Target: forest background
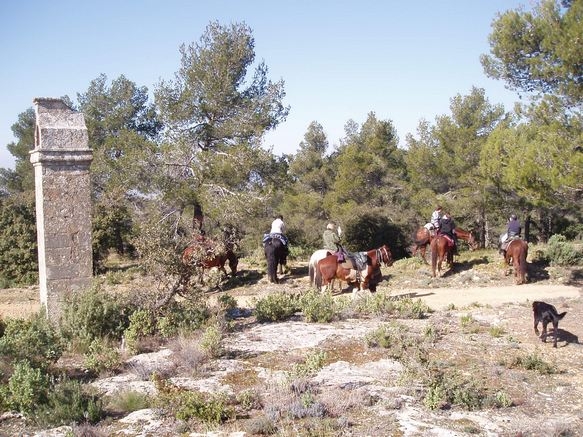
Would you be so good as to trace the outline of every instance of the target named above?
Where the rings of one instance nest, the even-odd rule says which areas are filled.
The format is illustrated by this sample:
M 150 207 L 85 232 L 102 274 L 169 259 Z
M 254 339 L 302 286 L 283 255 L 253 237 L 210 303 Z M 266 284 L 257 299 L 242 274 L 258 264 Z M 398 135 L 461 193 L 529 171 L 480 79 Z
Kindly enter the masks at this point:
M 205 215 L 202 230 L 217 241 L 235 243 L 241 256 L 261 251 L 261 240 L 275 214 L 284 215 L 293 257 L 302 258 L 321 246 L 321 236 L 328 220 L 335 220 L 344 229 L 343 244 L 350 250 L 364 250 L 388 243 L 396 258 L 407 256 L 413 231 L 424 224 L 437 204 L 450 211 L 459 227 L 476 231 L 483 247 L 495 246 L 510 213 L 516 213 L 524 224 L 524 236 L 531 242 L 546 242 L 551 235 L 560 234 L 571 240 L 582 238 L 583 142 L 583 0 L 541 0 L 532 11 L 508 11 L 495 18 L 489 39 L 491 51 L 480 58 L 486 75 L 525 95 L 524 102 L 510 109 L 490 103 L 483 89 L 474 88 L 466 95 L 457 94 L 450 99 L 450 112 L 436 117 L 435 122 L 420 121 L 416 135 L 408 135 L 402 148 L 391 120 L 381 120 L 371 111 L 362 125 L 348 119 L 340 144 L 332 149 L 318 120 L 310 124 L 296 154 L 279 156 L 261 146 L 263 136 L 284 121 L 291 108 L 284 105 L 285 83 L 269 79 L 267 64 L 256 61 L 252 29 L 244 23 L 221 24 L 211 21 L 199 41 L 180 47 L 181 64 L 173 79 L 159 81 L 150 102 L 148 90 L 123 76 L 111 80 L 101 74 L 73 99 L 61 97 L 74 109 L 84 114 L 94 158 L 91 169 L 93 204 L 93 245 L 95 272 L 100 271 L 111 251 L 146 261 L 164 247 L 170 255 L 177 255 L 199 231 L 195 217 Z M 34 147 L 35 114 L 32 108 L 20 114 L 12 129 L 17 141 L 6 146 L 15 159 L 15 169 L 0 168 L 0 288 L 37 282 L 37 257 L 33 171 L 28 154 Z

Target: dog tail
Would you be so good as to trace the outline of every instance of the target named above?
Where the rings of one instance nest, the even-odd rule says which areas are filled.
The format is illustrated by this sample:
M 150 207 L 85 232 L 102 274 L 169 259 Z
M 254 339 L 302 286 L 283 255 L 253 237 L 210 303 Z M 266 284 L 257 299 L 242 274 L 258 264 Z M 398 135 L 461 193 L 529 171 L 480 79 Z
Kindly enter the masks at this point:
M 567 313 L 568 312 L 564 312 L 557 315 L 558 320 L 564 319 L 563 318 Z

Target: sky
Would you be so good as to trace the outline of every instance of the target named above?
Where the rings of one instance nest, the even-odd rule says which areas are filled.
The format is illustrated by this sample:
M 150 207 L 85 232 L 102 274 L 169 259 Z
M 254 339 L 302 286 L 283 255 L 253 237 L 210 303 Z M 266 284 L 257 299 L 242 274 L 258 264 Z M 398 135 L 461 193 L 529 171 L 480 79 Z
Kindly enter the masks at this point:
M 251 28 L 255 41 L 256 60 L 265 62 L 269 69 L 268 76 L 272 81 L 284 80 L 286 95 L 283 103 L 291 107 L 287 119 L 265 137 L 264 145 L 277 155 L 296 153 L 312 120 L 322 124 L 332 149 L 345 136 L 344 126 L 350 119 L 362 125 L 371 111 L 380 120 L 391 120 L 404 147 L 407 133 L 414 134 L 421 119 L 434 123 L 437 116 L 450 114 L 450 100 L 457 95 L 468 95 L 473 87 L 483 88 L 490 104 L 502 103 L 508 111 L 519 98 L 517 94 L 506 89 L 504 83 L 485 77 L 479 58 L 490 51 L 488 39 L 493 21 L 498 14 L 510 9 L 532 9 L 532 0 L 450 0 L 434 1 L 352 0 L 299 0 L 284 2 L 269 0 L 164 0 L 102 0 L 98 1 L 58 0 L 0 1 L 0 168 L 14 168 L 14 159 L 5 146 L 15 141 L 11 128 L 21 113 L 32 107 L 33 98 L 69 96 L 76 103 L 78 93 L 85 93 L 91 81 L 103 73 L 112 81 L 121 75 L 152 92 L 162 80 L 172 80 L 180 65 L 179 46 L 198 42 L 210 22 L 217 21 L 222 24 L 245 23 Z

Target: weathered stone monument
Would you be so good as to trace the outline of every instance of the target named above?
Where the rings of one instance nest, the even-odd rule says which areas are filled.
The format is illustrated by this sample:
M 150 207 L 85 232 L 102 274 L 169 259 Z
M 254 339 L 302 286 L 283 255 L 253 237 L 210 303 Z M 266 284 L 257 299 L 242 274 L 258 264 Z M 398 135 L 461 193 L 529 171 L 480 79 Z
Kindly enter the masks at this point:
M 92 276 L 91 215 L 90 179 L 89 168 L 92 159 L 92 151 L 88 145 L 88 134 L 83 114 L 73 111 L 61 99 L 43 98 L 35 98 L 34 102 L 36 115 L 35 146 L 30 158 L 35 170 L 36 214 L 39 268 L 40 301 L 45 307 L 50 321 L 57 321 L 60 316 L 63 301 L 69 294 L 83 290 L 89 286 Z

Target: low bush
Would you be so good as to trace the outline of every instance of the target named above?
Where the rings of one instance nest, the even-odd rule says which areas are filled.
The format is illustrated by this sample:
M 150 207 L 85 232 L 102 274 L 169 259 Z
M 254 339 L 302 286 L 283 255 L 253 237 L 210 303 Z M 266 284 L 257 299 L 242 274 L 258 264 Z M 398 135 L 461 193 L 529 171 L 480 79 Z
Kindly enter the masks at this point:
M 106 339 L 94 339 L 89 346 L 88 351 L 85 355 L 84 360 L 84 365 L 86 369 L 96 374 L 100 374 L 104 372 L 112 372 L 120 368 L 123 364 L 120 352 L 116 346 Z
M 104 416 L 104 412 L 102 402 L 97 394 L 91 392 L 79 382 L 65 378 L 57 383 L 48 391 L 46 403 L 39 405 L 35 414 L 35 421 L 42 427 L 50 426 L 69 425 L 72 423 L 78 423 L 83 422 L 96 423 Z
M 258 322 L 273 322 L 286 320 L 300 310 L 297 297 L 294 295 L 279 292 L 277 293 L 271 294 L 264 298 L 260 299 L 255 302 L 255 315 Z
M 16 362 L 13 372 L 8 382 L 6 397 L 7 404 L 13 409 L 27 416 L 31 415 L 35 411 L 38 406 L 46 403 L 49 389 L 49 380 L 47 375 L 39 368 L 33 368 L 27 360 Z
M 124 335 L 127 347 L 131 352 L 136 353 L 140 352 L 140 340 L 145 337 L 153 335 L 156 331 L 156 324 L 154 316 L 151 312 L 145 309 L 139 309 L 131 314 L 129 327 L 125 330 Z
M 306 320 L 310 322 L 328 323 L 334 320 L 338 315 L 340 307 L 337 301 L 328 293 L 321 293 L 315 290 L 311 290 L 301 296 L 299 300 L 299 306 Z
M 156 400 L 156 405 L 166 411 L 171 412 L 178 420 L 188 421 L 192 419 L 196 419 L 204 423 L 216 425 L 224 422 L 234 416 L 234 410 L 228 403 L 227 395 L 221 394 L 214 394 L 191 391 L 177 387 L 168 381 L 154 375 L 153 379 L 158 392 L 158 396 Z
M 157 329 L 161 336 L 165 338 L 170 338 L 179 335 L 187 335 L 201 328 L 207 321 L 211 315 L 209 308 L 202 302 L 186 300 L 174 301 L 163 309 L 157 320 Z
M 129 317 L 133 310 L 132 306 L 119 300 L 116 296 L 104 292 L 97 285 L 81 293 L 72 293 L 65 303 L 62 316 L 59 325 L 61 335 L 73 346 L 78 347 L 81 352 L 85 352 L 93 340 L 106 337 L 120 340 L 124 331 L 129 325 Z
M 50 363 L 55 362 L 59 359 L 63 351 L 63 343 L 61 338 L 42 312 L 40 312 L 27 319 L 7 319 L 5 322 L 4 334 L 0 339 L 0 356 L 11 362 L 26 360 L 34 367 L 46 368 Z
M 545 254 L 552 265 L 566 266 L 579 265 L 583 264 L 583 252 L 577 250 L 573 244 L 567 241 L 566 237 L 559 234 L 555 234 L 549 238 L 547 247 Z

